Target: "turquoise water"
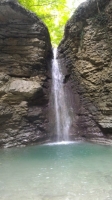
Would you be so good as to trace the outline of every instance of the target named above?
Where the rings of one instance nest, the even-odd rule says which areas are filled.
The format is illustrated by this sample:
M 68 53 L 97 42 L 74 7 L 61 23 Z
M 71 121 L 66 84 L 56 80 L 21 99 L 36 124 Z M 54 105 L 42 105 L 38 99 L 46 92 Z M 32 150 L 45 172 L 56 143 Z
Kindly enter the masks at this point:
M 0 200 L 112 200 L 112 146 L 102 146 L 93 144 L 83 143 L 72 143 L 67 145 L 63 144 L 59 145 L 46 145 L 34 146 L 22 148 L 16 148 L 0 150 Z

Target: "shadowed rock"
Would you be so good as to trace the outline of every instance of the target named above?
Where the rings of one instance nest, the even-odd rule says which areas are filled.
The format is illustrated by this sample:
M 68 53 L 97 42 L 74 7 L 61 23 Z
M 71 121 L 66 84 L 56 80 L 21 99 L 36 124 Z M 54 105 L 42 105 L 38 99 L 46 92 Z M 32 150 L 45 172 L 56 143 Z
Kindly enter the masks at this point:
M 15 1 L 1 1 L 0 4 L 0 146 L 4 146 L 6 147 L 24 145 L 31 143 L 38 142 L 42 140 L 46 140 L 48 137 L 47 126 L 48 120 L 46 116 L 49 93 L 47 74 L 48 72 L 48 64 L 50 60 L 51 56 L 51 46 L 49 33 L 47 28 L 41 20 L 34 14 L 26 10 Z M 36 117 L 35 109 L 38 112 Z M 32 110 L 32 115 L 30 115 L 31 112 Z M 46 85 L 46 88 L 43 86 Z
M 102 138 L 112 138 L 112 0 L 89 0 L 79 6 L 71 18 L 67 23 L 65 29 L 64 37 L 60 44 L 58 49 L 61 62 L 65 64 L 68 70 L 68 74 L 71 74 L 69 81 L 72 87 L 72 91 L 74 96 L 74 103 L 76 118 L 77 131 L 79 136 L 82 135 L 83 137 L 93 141 L 94 140 L 102 140 Z

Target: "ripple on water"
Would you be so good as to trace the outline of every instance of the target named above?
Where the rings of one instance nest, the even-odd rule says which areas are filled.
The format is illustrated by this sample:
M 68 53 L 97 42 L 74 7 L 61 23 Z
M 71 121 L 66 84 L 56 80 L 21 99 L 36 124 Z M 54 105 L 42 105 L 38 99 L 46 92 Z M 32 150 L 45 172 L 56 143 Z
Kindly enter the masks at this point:
M 83 143 L 71 143 L 66 145 L 64 143 L 59 144 L 52 144 L 35 146 L 23 148 L 16 148 L 0 150 L 0 200 L 65 200 L 112 200 L 112 147 L 108 146 L 102 146 L 93 144 Z
M 75 144 L 82 143 L 82 141 L 62 141 L 58 142 L 53 142 L 45 144 L 43 145 L 66 145 Z

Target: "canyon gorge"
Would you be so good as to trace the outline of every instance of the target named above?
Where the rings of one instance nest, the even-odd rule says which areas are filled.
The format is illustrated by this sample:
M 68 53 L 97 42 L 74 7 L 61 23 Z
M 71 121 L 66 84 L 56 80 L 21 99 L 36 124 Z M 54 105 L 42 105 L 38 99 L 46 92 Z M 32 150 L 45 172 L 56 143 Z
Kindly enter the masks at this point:
M 52 140 L 53 136 L 52 127 L 55 125 L 52 123 L 52 114 L 49 114 L 50 106 L 50 98 L 52 78 L 51 73 L 53 54 L 53 48 L 50 39 L 50 35 L 47 27 L 36 15 L 25 9 L 15 1 L 10 0 L 8 1 L 5 0 L 0 2 L 0 85 L 0 147 L 24 146 L 30 144 L 41 143 Z M 73 120 L 70 132 L 70 140 L 81 140 L 111 144 L 112 142 L 112 0 L 88 0 L 80 5 L 75 11 L 65 26 L 64 36 L 58 47 L 58 59 L 62 68 L 66 68 L 64 74 L 63 85 L 71 92 L 72 106 L 73 110 L 71 115 L 73 115 Z

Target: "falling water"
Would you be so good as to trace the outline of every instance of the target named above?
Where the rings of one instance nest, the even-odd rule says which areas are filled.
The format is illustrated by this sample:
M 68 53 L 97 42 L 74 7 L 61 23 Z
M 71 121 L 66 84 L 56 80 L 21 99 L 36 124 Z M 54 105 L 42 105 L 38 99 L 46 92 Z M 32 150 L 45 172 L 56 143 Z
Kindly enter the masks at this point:
M 69 115 L 69 112 L 67 104 L 67 95 L 66 95 L 64 90 L 64 86 L 63 79 L 64 81 L 64 76 L 62 72 L 61 66 L 60 66 L 57 58 L 56 57 L 57 53 L 57 49 L 54 49 L 54 58 L 52 62 L 52 92 L 54 104 L 55 123 L 55 133 L 57 136 L 57 140 L 60 141 L 68 141 L 69 139 L 69 132 L 71 121 L 71 119 Z

